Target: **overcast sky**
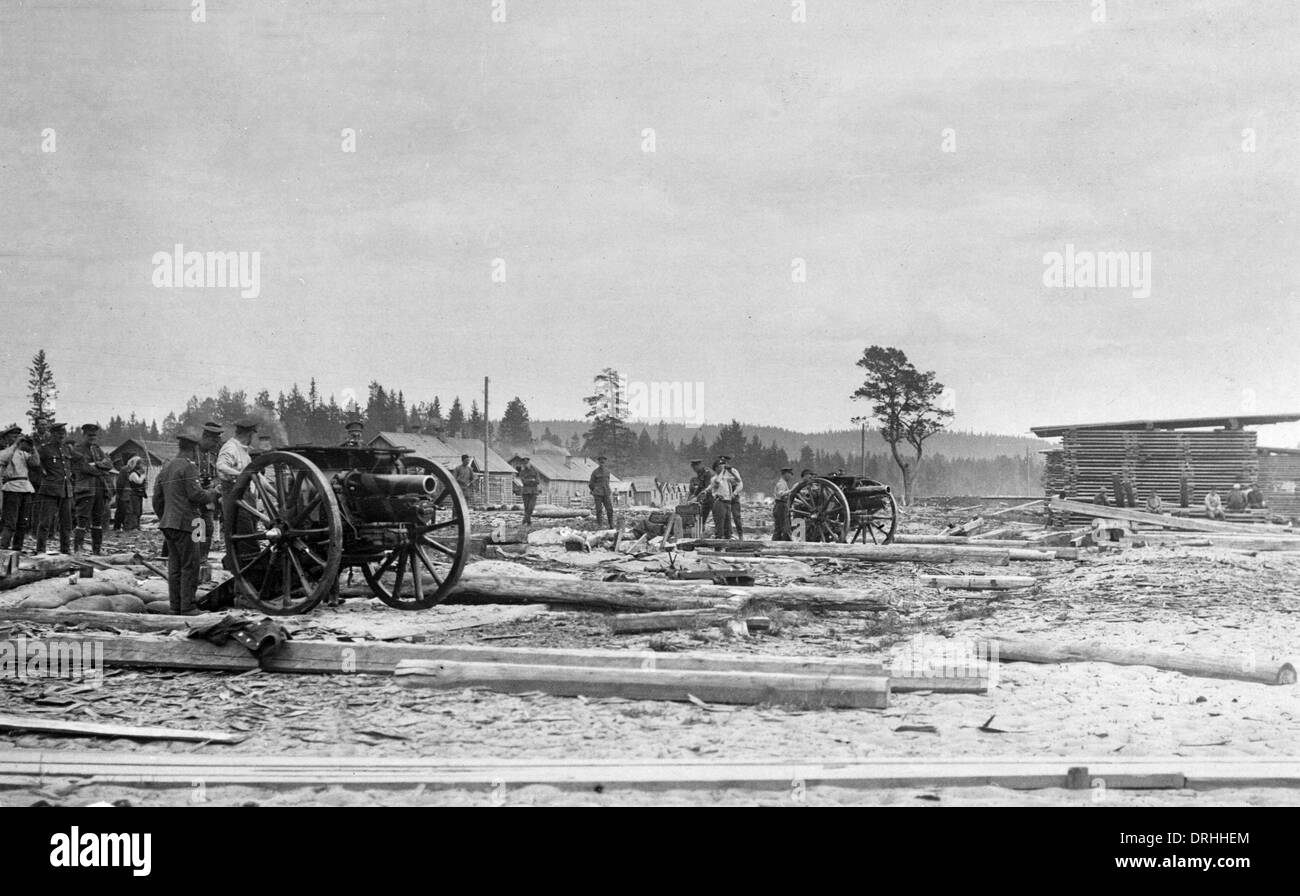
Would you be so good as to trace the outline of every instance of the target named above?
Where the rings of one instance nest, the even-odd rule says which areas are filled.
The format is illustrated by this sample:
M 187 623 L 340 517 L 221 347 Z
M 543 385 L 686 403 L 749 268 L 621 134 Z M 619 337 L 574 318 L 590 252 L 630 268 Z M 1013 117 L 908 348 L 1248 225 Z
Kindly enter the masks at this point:
M 156 417 L 220 386 L 279 389 L 316 376 L 324 394 L 364 393 L 370 379 L 403 388 L 408 399 L 471 397 L 492 376 L 495 414 L 517 393 L 536 417 L 579 417 L 595 371 L 612 365 L 634 380 L 703 383 L 705 417 L 819 429 L 849 426 L 863 347 L 894 344 L 953 389 L 957 428 L 1022 434 L 1032 425 L 1148 417 L 1300 410 L 1297 291 L 1300 2 L 1110 2 L 1098 24 L 1092 0 L 807 1 L 807 23 L 792 23 L 789 0 L 737 2 L 505 0 L 506 22 L 492 22 L 493 1 L 208 2 L 205 23 L 192 22 L 189 0 L 48 1 L 0 6 L 0 419 L 22 417 L 27 362 L 44 346 L 61 385 L 60 416 L 75 421 L 133 411 Z M 152 286 L 154 253 L 186 249 L 260 252 L 261 293 Z M 1070 244 L 1083 251 L 1151 252 L 1152 290 L 1045 288 L 1044 255 Z M 1277 427 L 1260 441 L 1295 445 L 1300 429 Z M 791 282 L 794 258 L 805 259 L 807 282 Z M 341 150 L 345 128 L 356 129 L 356 152 Z M 54 129 L 56 152 L 42 152 L 43 130 Z M 494 258 L 504 259 L 505 283 L 492 281 Z

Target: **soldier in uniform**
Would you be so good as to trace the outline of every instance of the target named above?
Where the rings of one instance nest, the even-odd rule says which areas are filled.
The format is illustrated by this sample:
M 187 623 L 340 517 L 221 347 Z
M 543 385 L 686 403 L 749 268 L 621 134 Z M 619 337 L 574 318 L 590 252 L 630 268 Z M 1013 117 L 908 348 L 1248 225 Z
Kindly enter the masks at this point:
M 193 615 L 197 613 L 194 604 L 197 589 L 199 569 L 202 559 L 196 534 L 197 527 L 203 524 L 203 514 L 206 507 L 219 498 L 217 489 L 205 489 L 200 486 L 197 459 L 201 435 L 191 430 L 185 430 L 178 434 L 180 453 L 161 470 L 156 483 L 152 499 L 153 508 L 159 519 L 159 526 L 168 545 L 168 572 L 169 600 L 172 612 L 179 615 Z
M 533 510 L 536 504 L 540 486 L 540 473 L 531 463 L 530 457 L 522 455 L 517 471 L 522 486 L 521 493 L 524 508 L 523 525 L 530 524 Z
M 741 495 L 744 485 L 743 480 L 737 468 L 732 465 L 730 456 L 722 456 L 723 471 L 732 479 L 732 496 L 729 503 L 729 509 L 733 529 L 738 539 L 743 539 L 743 531 L 741 511 Z
M 29 468 L 35 468 L 37 463 L 32 439 L 24 434 L 19 427 L 13 426 L 0 436 L 0 442 L 4 447 L 0 449 L 0 497 L 4 501 L 0 508 L 0 550 L 22 550 L 26 534 L 30 524 L 32 497 L 35 490 L 29 475 Z
M 461 454 L 461 464 L 453 470 L 453 477 L 468 501 L 473 491 L 476 477 L 468 454 Z
M 110 480 L 116 473 L 112 463 L 98 444 L 100 426 L 88 422 L 81 427 L 82 437 L 72 450 L 71 463 L 76 527 L 73 533 L 73 549 L 75 553 L 83 553 L 86 532 L 90 531 L 92 554 L 102 554 L 103 531 L 108 519 Z
M 773 506 L 774 528 L 773 541 L 791 541 L 790 495 L 793 489 L 793 467 L 783 467 L 780 475 L 774 485 L 774 502 Z
M 711 518 L 713 505 L 713 496 L 709 487 L 713 474 L 711 470 L 703 464 L 702 459 L 691 459 L 690 464 L 694 474 L 690 482 L 689 491 L 690 499 L 699 503 L 701 520 L 701 532 L 705 521 Z
M 43 474 L 36 498 L 37 529 L 36 534 L 36 553 L 46 552 L 48 535 L 57 525 L 61 553 L 70 553 L 73 517 L 73 485 L 71 467 L 71 449 L 66 443 L 66 424 L 50 420 L 46 425 L 47 437 L 37 453 Z
M 348 434 L 348 439 L 340 444 L 341 447 L 349 447 L 358 448 L 363 447 L 362 439 L 362 435 L 364 428 L 364 424 L 358 420 L 348 421 L 345 427 Z
M 610 472 L 605 468 L 606 456 L 598 456 L 597 461 L 597 466 L 593 471 L 589 479 L 589 489 L 594 499 L 597 526 L 601 525 L 602 513 L 603 509 L 608 518 L 608 525 L 612 527 L 614 523 L 610 483 Z
M 203 427 L 200 433 L 200 441 L 196 460 L 199 471 L 199 486 L 204 489 L 211 489 L 217 486 L 216 463 L 224 435 L 224 428 L 218 423 L 209 420 Z M 200 546 L 201 561 L 207 559 L 215 533 L 215 523 L 219 518 L 219 498 L 204 508 L 204 539 Z

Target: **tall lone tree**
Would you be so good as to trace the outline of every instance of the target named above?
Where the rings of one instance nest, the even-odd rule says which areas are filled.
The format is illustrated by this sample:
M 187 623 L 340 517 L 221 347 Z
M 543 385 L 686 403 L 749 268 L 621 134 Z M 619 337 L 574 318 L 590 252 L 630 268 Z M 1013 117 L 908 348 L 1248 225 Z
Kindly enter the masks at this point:
M 596 389 L 594 394 L 583 399 L 589 408 L 585 416 L 590 422 L 590 427 L 584 434 L 583 452 L 590 457 L 606 456 L 618 468 L 626 469 L 626 464 L 634 458 L 636 447 L 636 437 L 627 427 L 625 421 L 627 410 L 626 397 L 623 392 L 621 378 L 616 370 L 606 367 L 593 379 Z
M 923 444 L 928 438 L 944 428 L 945 422 L 953 416 L 953 412 L 940 406 L 939 402 L 944 389 L 933 371 L 920 372 L 899 348 L 874 346 L 866 348 L 856 364 L 866 370 L 866 380 L 851 397 L 872 402 L 872 414 L 881 426 L 881 432 L 903 477 L 903 501 L 907 504 L 914 496 L 914 481 L 922 462 Z M 903 445 L 911 446 L 912 458 L 905 457 Z
M 36 353 L 29 369 L 29 396 L 31 404 L 27 413 L 34 429 L 38 428 L 52 415 L 54 402 L 58 395 L 58 390 L 44 351 L 43 348 Z
M 499 434 L 500 440 L 507 445 L 524 447 L 530 445 L 533 438 L 530 425 L 529 412 L 520 398 L 516 396 L 507 403 L 505 411 L 500 423 Z
M 454 400 L 448 415 L 446 425 L 446 433 L 449 437 L 457 438 L 462 436 L 465 423 L 465 418 L 464 411 L 458 396 L 455 396 Z

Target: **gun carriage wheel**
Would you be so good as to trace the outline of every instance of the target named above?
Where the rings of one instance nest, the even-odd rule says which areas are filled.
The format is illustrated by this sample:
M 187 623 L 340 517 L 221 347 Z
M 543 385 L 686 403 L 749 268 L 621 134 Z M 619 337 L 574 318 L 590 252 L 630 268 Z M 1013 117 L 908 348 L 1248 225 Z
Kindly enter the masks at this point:
M 296 453 L 272 450 L 255 458 L 237 479 L 224 504 L 224 519 L 233 522 L 225 527 L 227 554 L 239 594 L 264 612 L 274 615 L 288 615 L 308 612 L 335 587 L 343 555 L 342 516 L 331 483 L 314 463 Z
M 856 542 L 880 544 L 892 544 L 897 524 L 897 507 L 890 488 L 870 478 L 838 475 L 813 477 L 797 483 L 790 495 L 790 510 L 792 526 L 801 521 L 805 540 L 811 542 Z
M 392 543 L 385 554 L 362 562 L 361 569 L 366 582 L 381 601 L 397 609 L 416 610 L 430 608 L 445 598 L 460 576 L 467 554 L 468 532 L 468 509 L 463 495 L 444 466 L 423 458 L 409 455 L 399 459 L 402 474 L 432 477 L 434 485 L 428 500 L 434 510 L 427 521 L 409 522 L 391 534 Z

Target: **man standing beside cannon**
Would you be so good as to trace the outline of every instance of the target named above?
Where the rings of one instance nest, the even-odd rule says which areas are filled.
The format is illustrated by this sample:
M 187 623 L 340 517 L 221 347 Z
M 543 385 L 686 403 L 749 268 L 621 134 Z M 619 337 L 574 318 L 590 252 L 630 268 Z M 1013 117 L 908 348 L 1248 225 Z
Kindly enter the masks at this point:
M 774 528 L 773 541 L 791 541 L 791 530 L 790 497 L 793 487 L 794 476 L 792 467 L 782 467 L 780 475 L 774 485 L 774 502 L 773 506 L 774 522 Z
M 461 454 L 461 464 L 454 469 L 453 476 L 457 484 L 468 503 L 473 504 L 471 499 L 476 479 L 469 454 Z
M 339 445 L 342 447 L 358 448 L 363 447 L 362 440 L 362 434 L 364 430 L 364 424 L 360 421 L 354 420 L 348 422 L 345 427 L 348 435 L 347 439 Z
M 179 453 L 161 470 L 155 485 L 152 504 L 168 547 L 168 578 L 170 607 L 173 613 L 179 615 L 194 615 L 198 612 L 194 606 L 202 557 L 200 553 L 200 527 L 206 528 L 204 517 L 205 508 L 219 498 L 219 492 L 214 488 L 205 489 L 200 486 L 197 459 L 201 437 L 190 429 L 178 433 Z
M 702 533 L 705 522 L 711 518 L 712 514 L 714 497 L 709 487 L 713 476 L 712 471 L 704 465 L 702 459 L 697 458 L 690 461 L 694 476 L 691 478 L 689 496 L 692 500 L 698 500 L 700 508 L 700 530 Z

